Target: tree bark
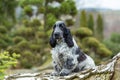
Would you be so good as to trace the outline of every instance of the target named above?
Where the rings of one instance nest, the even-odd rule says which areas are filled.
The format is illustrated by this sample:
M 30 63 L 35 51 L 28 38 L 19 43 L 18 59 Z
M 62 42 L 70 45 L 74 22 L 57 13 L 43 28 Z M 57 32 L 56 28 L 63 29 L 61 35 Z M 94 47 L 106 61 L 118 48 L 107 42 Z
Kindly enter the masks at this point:
M 10 75 L 5 77 L 5 80 L 19 80 L 17 79 L 21 80 L 25 79 L 23 80 L 120 80 L 120 53 L 118 53 L 118 54 L 104 64 L 102 64 L 98 66 L 95 67 L 97 68 L 93 70 L 89 69 L 78 73 L 74 73 L 70 75 L 66 76 L 61 76 L 63 77 L 59 76 L 51 76 L 50 73 L 52 72 L 46 73 L 34 73 L 22 74 L 18 74 Z

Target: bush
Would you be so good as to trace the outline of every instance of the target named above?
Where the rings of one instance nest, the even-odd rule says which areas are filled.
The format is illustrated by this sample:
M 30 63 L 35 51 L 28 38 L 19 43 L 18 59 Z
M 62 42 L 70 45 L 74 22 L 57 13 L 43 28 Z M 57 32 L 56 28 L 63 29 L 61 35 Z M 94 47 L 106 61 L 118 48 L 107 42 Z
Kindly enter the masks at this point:
M 105 57 L 113 55 L 112 54 L 112 52 L 105 47 L 99 47 L 98 49 L 97 47 L 97 52 L 100 56 L 101 54 L 101 57 Z
M 89 36 L 92 36 L 93 33 L 92 32 L 90 29 L 83 27 L 79 28 L 79 29 L 74 32 L 76 33 L 74 33 L 77 37 L 82 38 Z
M 0 47 L 5 48 L 8 46 L 8 43 L 1 39 L 0 40 Z
M 33 19 L 31 23 L 31 26 L 37 27 L 41 25 L 40 20 L 36 19 Z
M 28 41 L 24 40 L 20 42 L 16 45 L 17 48 L 21 48 L 24 49 L 28 47 Z
M 21 61 L 21 65 L 25 68 L 26 68 L 30 69 L 32 66 L 31 62 L 30 64 L 27 58 L 24 58 L 19 61 Z
M 68 27 L 73 25 L 74 23 L 73 19 L 68 19 L 65 21 Z
M 18 30 L 17 29 L 15 35 L 27 37 L 27 38 L 31 36 L 34 36 L 34 32 L 32 28 L 30 27 L 26 28 L 24 27 L 22 28 Z
M 120 52 L 120 43 L 115 43 L 109 40 L 104 40 L 103 43 L 112 51 L 113 55 L 111 56 L 113 56 Z
M 4 26 L 0 26 L 0 33 L 6 33 L 7 31 L 6 27 Z
M 110 38 L 111 39 L 104 40 L 103 43 L 112 51 L 113 55 L 112 56 L 116 55 L 119 51 L 120 53 L 120 34 L 118 33 L 113 33 Z
M 45 33 L 42 31 L 38 31 L 35 33 L 37 38 L 44 38 L 45 37 Z
M 116 33 L 113 33 L 111 36 L 110 40 L 115 43 L 119 43 L 120 45 L 120 34 Z
M 28 16 L 32 16 L 32 12 L 33 10 L 31 6 L 29 5 L 28 5 L 24 7 L 24 11 Z
M 13 42 L 16 44 L 26 39 L 22 38 L 24 37 L 17 36 L 13 38 Z
M 26 19 L 24 21 L 23 19 L 23 24 L 27 27 L 31 26 L 30 25 L 30 21 Z
M 43 7 L 39 7 L 38 9 L 38 13 L 44 13 L 45 12 L 45 8 Z
M 100 43 L 96 38 L 92 37 L 87 37 L 83 39 L 82 42 L 85 46 L 93 47 L 97 48 L 98 47 Z
M 41 47 L 40 45 L 36 44 L 33 44 L 29 45 L 30 50 L 35 51 L 40 51 Z
M 17 63 L 17 58 L 21 56 L 15 53 L 12 54 L 12 56 L 10 56 L 9 52 L 3 51 L 5 52 L 1 52 L 0 55 L 0 80 L 3 80 L 5 75 L 5 71 L 13 65 L 14 67 Z
M 53 14 L 49 13 L 48 15 L 47 13 L 47 22 L 46 26 L 47 24 L 46 30 L 48 30 L 52 28 L 54 23 L 55 23 L 57 19 L 56 18 Z

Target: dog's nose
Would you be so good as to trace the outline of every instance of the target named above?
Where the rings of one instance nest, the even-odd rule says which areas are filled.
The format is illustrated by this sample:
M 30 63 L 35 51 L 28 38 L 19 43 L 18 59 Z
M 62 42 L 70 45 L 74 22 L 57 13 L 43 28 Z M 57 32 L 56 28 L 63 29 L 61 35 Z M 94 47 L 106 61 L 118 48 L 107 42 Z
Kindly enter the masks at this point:
M 58 32 L 54 34 L 57 39 L 60 35 L 60 32 L 59 34 Z

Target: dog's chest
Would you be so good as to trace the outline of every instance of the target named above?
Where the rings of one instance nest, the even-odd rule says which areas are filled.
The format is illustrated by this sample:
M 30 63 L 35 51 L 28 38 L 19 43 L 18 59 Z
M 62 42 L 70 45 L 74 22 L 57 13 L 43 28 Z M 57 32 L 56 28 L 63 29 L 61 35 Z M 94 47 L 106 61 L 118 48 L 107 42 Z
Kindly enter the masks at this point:
M 52 57 L 56 63 L 60 63 L 58 64 L 62 66 L 67 58 L 70 54 L 70 50 L 67 46 L 67 44 L 63 43 L 60 44 L 55 46 L 57 47 L 53 48 L 51 52 L 52 52 Z

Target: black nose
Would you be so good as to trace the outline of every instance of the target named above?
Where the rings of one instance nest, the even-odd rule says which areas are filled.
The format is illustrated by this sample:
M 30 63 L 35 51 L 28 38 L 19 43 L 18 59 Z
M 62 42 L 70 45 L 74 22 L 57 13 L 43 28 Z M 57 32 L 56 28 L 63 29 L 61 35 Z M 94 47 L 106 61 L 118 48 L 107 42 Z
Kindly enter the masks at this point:
M 59 38 L 60 37 L 60 33 L 56 32 L 58 33 L 53 34 L 55 35 L 55 38 Z

